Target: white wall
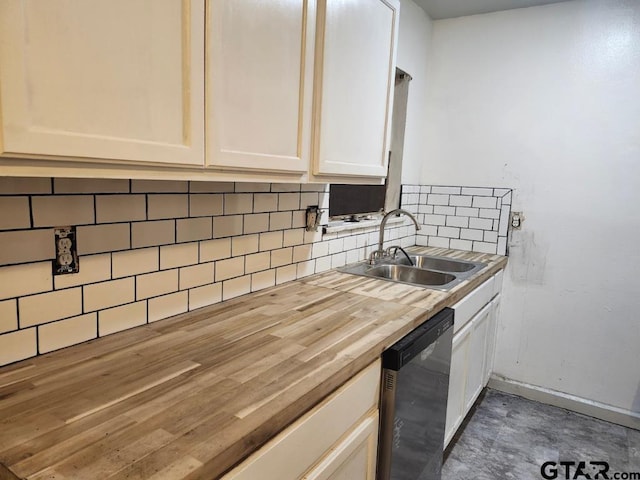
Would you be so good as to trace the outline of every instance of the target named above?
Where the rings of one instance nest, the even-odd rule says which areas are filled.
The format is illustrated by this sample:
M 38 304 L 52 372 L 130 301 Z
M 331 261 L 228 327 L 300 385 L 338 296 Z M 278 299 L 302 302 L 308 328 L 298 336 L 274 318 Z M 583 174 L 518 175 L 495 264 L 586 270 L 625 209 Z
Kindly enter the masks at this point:
M 426 13 L 412 0 L 401 0 L 400 18 L 397 57 L 397 66 L 412 76 L 412 80 L 409 86 L 409 95 L 407 109 L 407 118 L 403 154 L 402 183 L 418 184 L 424 151 L 426 147 L 424 131 L 425 127 L 424 105 L 426 104 L 428 64 L 427 52 L 431 39 L 432 22 Z
M 433 22 L 432 46 L 428 56 L 432 68 L 426 108 L 426 140 L 421 178 L 424 184 L 514 187 L 513 211 L 523 210 L 526 218 L 522 231 L 513 233 L 499 330 L 496 370 L 498 375 L 640 413 L 640 2 L 635 0 L 572 1 L 574 2 Z

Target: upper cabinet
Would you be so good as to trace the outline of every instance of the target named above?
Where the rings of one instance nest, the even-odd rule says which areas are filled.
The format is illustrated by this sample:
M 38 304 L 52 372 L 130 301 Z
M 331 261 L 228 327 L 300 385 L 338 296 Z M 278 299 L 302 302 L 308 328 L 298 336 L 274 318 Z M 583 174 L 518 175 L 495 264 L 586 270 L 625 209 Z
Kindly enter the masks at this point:
M 314 102 L 314 112 L 313 171 L 314 175 L 386 177 L 387 172 L 393 90 L 395 74 L 395 56 L 398 31 L 399 1 L 393 0 L 318 0 L 318 26 L 316 48 L 316 86 Z
M 51 0 L 0 0 L 0 165 L 5 175 L 95 176 L 268 181 L 380 182 L 386 175 L 399 4 L 397 0 Z
M 313 52 L 315 25 L 315 3 L 310 1 L 218 0 L 207 3 L 207 54 L 206 58 L 207 120 L 207 164 L 215 167 L 307 173 L 310 156 L 310 125 L 313 79 Z
M 0 5 L 0 89 L 2 129 L 0 137 L 0 152 L 5 156 L 63 157 L 67 159 L 92 159 L 152 162 L 161 164 L 202 165 L 204 153 L 204 0 L 1 0 Z

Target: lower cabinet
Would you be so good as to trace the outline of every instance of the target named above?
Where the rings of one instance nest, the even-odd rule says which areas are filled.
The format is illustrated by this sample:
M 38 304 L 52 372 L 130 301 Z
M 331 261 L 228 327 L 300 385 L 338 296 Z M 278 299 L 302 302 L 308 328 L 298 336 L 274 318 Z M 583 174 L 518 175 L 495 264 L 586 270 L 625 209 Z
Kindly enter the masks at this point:
M 303 480 L 374 480 L 376 472 L 376 460 L 378 437 L 378 412 L 376 411 L 371 414 L 349 433 L 346 438 L 331 450 L 319 463 L 303 476 Z
M 483 389 L 487 384 L 492 371 L 495 346 L 497 308 L 500 300 L 499 294 L 502 274 L 499 273 L 473 291 L 452 308 L 456 311 L 448 396 L 444 447 L 446 448 Z
M 378 409 L 381 362 L 376 361 L 271 440 L 242 463 L 224 476 L 222 480 L 285 480 L 308 479 L 373 480 L 375 476 L 376 457 L 378 436 Z

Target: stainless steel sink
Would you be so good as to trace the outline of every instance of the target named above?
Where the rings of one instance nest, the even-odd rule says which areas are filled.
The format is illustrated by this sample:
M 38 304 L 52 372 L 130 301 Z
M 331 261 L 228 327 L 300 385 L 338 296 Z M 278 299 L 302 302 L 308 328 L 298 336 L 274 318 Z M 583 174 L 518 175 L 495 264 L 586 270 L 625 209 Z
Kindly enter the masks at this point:
M 434 286 L 439 286 L 447 284 L 455 280 L 455 276 L 451 274 L 438 272 L 404 265 L 381 265 L 374 266 L 366 272 L 368 275 L 400 282 L 423 285 Z
M 460 260 L 456 260 L 448 258 L 438 257 L 423 255 L 410 255 L 413 266 L 422 269 L 426 269 L 435 270 L 443 272 L 460 273 L 469 272 L 473 270 L 478 270 L 484 266 L 484 264 L 482 264 Z M 398 263 L 402 265 L 409 265 L 409 262 L 406 257 L 398 257 Z
M 398 283 L 403 283 L 440 290 L 448 290 L 486 266 L 484 263 L 467 261 L 428 255 L 408 255 L 414 265 L 409 265 L 409 260 L 403 255 L 392 258 L 386 257 L 378 260 L 376 264 L 372 265 L 368 262 L 362 262 L 337 269 L 342 272 L 385 280 Z

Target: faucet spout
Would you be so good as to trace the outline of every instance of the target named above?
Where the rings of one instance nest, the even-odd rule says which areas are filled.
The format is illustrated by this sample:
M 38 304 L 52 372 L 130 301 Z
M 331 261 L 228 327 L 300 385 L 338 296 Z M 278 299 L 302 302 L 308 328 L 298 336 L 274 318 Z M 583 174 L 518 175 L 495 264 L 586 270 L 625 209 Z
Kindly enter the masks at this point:
M 383 246 L 384 242 L 384 231 L 386 224 L 388 220 L 392 215 L 403 214 L 407 216 L 412 220 L 416 227 L 416 230 L 420 230 L 421 228 L 418 222 L 414 216 L 409 212 L 403 209 L 395 209 L 385 214 L 380 224 L 380 233 L 378 247 L 378 252 L 383 252 L 384 250 Z

